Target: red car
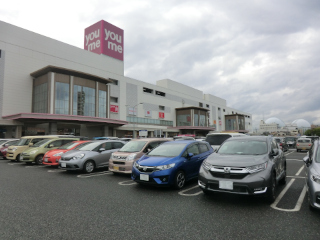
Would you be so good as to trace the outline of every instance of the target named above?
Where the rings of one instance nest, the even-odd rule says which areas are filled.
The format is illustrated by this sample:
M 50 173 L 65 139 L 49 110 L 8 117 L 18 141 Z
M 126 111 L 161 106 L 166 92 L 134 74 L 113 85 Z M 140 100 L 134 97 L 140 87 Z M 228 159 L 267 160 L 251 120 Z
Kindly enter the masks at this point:
M 59 165 L 59 160 L 61 159 L 61 155 L 71 150 L 76 150 L 86 144 L 92 141 L 74 141 L 69 143 L 68 143 L 56 149 L 51 150 L 45 153 L 42 164 L 46 165 L 57 166 Z
M 3 157 L 1 158 L 6 159 L 6 155 L 8 147 L 12 145 L 14 145 L 20 140 L 12 140 L 7 142 L 1 147 L 0 148 L 0 157 Z

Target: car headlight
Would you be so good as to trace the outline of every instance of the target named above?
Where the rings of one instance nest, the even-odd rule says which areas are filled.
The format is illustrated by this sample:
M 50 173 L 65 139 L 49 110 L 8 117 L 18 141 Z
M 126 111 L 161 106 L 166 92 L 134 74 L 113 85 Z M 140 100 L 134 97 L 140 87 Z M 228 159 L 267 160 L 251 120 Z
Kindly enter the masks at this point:
M 83 158 L 85 155 L 84 153 L 80 154 L 79 154 L 73 157 L 72 156 L 72 160 L 75 160 Z
M 135 159 L 137 154 L 131 154 L 127 156 L 126 161 L 131 161 Z
M 10 149 L 13 151 L 13 152 L 17 150 L 16 146 L 15 148 Z
M 211 169 L 212 165 L 208 163 L 205 161 L 203 161 L 202 165 L 204 169 L 209 170 Z
M 320 175 L 311 174 L 311 179 L 315 182 L 320 184 Z
M 28 153 L 30 154 L 34 154 L 38 151 L 37 150 L 33 150 Z
M 265 162 L 265 163 L 257 165 L 251 166 L 246 168 L 249 173 L 254 173 L 265 170 L 267 167 L 267 162 Z
M 136 162 L 134 162 L 133 166 L 134 164 L 134 167 L 138 168 L 139 166 L 140 165 Z
M 154 168 L 157 170 L 166 170 L 174 167 L 175 165 L 175 163 L 172 163 L 172 164 L 157 166 Z
M 56 156 L 61 156 L 63 153 L 64 152 L 60 152 L 55 154 L 52 156 L 58 157 Z

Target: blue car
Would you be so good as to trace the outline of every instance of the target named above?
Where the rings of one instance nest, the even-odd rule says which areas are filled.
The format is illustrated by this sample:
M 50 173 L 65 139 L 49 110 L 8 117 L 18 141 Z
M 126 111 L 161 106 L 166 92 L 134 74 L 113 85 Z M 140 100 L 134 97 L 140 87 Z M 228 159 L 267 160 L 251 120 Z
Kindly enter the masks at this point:
M 166 142 L 158 146 L 135 162 L 133 166 L 131 178 L 138 183 L 160 186 L 172 186 L 180 190 L 184 186 L 186 181 L 198 177 L 200 167 L 202 163 L 213 151 L 212 147 L 206 142 L 202 142 L 191 140 L 185 140 L 181 141 L 172 141 Z

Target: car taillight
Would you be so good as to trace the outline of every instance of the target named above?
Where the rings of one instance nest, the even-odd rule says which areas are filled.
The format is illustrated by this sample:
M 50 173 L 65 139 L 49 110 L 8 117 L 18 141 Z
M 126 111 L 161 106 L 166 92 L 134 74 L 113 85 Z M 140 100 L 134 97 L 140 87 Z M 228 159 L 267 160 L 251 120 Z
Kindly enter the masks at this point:
M 311 144 L 308 145 L 311 146 Z
M 280 146 L 282 146 L 282 143 L 280 143 Z
M 299 144 L 296 144 L 296 146 L 299 146 Z

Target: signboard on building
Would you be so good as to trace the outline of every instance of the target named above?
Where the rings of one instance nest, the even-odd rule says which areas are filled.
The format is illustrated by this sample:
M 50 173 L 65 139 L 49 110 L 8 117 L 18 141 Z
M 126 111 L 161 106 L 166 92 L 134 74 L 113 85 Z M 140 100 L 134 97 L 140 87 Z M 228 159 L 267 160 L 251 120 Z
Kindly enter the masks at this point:
M 146 130 L 139 130 L 139 136 L 142 137 L 147 137 L 148 135 L 148 131 Z
M 152 112 L 150 110 L 146 110 L 145 113 L 145 117 L 152 117 Z
M 159 112 L 159 118 L 163 118 L 161 119 L 165 118 L 165 116 L 164 112 Z
M 117 113 L 119 112 L 119 106 L 115 105 L 110 105 L 110 112 Z
M 98 22 L 85 29 L 84 44 L 84 49 L 98 54 L 103 54 L 117 59 L 123 61 L 124 34 L 123 30 L 103 20 Z
M 135 115 L 136 116 L 137 115 L 137 111 L 135 107 L 129 107 L 128 110 L 129 115 Z

